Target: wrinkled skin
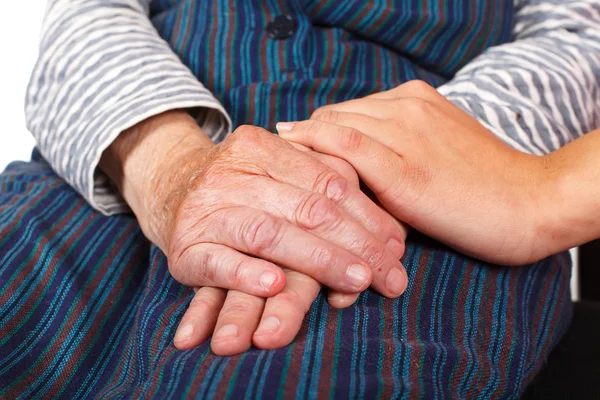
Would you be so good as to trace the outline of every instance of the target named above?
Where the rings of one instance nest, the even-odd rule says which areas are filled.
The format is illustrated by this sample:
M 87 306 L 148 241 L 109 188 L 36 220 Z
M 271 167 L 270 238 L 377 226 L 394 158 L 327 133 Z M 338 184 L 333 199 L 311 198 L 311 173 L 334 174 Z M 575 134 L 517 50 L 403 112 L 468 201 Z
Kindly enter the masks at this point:
M 387 297 L 397 297 L 405 290 L 407 283 L 406 273 L 399 260 L 403 253 L 406 232 L 394 219 L 360 191 L 356 174 L 348 164 L 330 156 L 320 155 L 289 143 L 260 128 L 244 126 L 240 128 L 225 141 L 206 150 L 189 150 L 182 159 L 187 162 L 172 161 L 173 169 L 167 170 L 159 183 L 167 194 L 162 212 L 148 228 L 157 232 L 171 232 L 161 242 L 169 261 L 169 267 L 174 278 L 186 285 L 199 288 L 183 318 L 175 338 L 175 345 L 182 350 L 204 342 L 214 330 L 211 346 L 214 352 L 222 355 L 235 354 L 245 350 L 253 343 L 260 348 L 274 348 L 289 344 L 300 328 L 303 318 L 323 284 L 335 290 L 328 298 L 332 306 L 343 307 L 352 304 L 359 293 L 371 286 Z
M 309 121 L 277 125 L 282 137 L 321 152 L 348 160 L 389 213 L 415 228 L 469 255 L 498 264 L 521 265 L 533 262 L 564 249 L 551 247 L 546 237 L 555 235 L 540 231 L 538 218 L 551 220 L 543 210 L 548 204 L 547 158 L 521 153 L 508 146 L 473 118 L 439 94 L 436 90 L 423 82 L 413 81 L 386 92 L 347 102 L 323 107 L 315 112 Z

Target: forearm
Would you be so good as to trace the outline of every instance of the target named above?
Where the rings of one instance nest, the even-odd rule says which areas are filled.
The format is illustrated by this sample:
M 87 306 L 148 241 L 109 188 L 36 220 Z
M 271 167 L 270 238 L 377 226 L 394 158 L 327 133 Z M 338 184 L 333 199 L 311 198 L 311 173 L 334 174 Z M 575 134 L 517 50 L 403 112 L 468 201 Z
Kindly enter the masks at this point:
M 224 137 L 230 130 L 230 121 L 222 106 L 188 69 L 160 36 L 149 19 L 149 0 L 92 0 L 84 2 L 73 0 L 50 0 L 42 30 L 39 57 L 31 78 L 26 97 L 26 113 L 28 128 L 36 138 L 37 146 L 56 172 L 70 184 L 96 209 L 106 214 L 126 211 L 127 207 L 101 171 L 97 169 L 101 155 L 122 132 L 144 120 L 168 110 L 181 109 L 202 110 L 202 127 L 209 136 L 216 139 Z
M 121 133 L 102 155 L 99 166 L 110 178 L 136 216 L 146 236 L 166 253 L 167 240 L 166 236 L 171 229 L 170 224 L 174 219 L 169 211 L 176 208 L 176 204 L 170 204 L 169 199 L 175 193 L 177 187 L 186 187 L 186 185 L 179 185 L 178 181 L 189 175 L 190 169 L 199 168 L 203 160 L 199 156 L 214 145 L 210 138 L 206 135 L 189 114 L 181 110 L 176 110 L 163 113 L 143 121 Z M 187 160 L 183 163 L 175 162 L 180 159 Z M 174 165 L 178 165 L 176 170 L 170 170 Z

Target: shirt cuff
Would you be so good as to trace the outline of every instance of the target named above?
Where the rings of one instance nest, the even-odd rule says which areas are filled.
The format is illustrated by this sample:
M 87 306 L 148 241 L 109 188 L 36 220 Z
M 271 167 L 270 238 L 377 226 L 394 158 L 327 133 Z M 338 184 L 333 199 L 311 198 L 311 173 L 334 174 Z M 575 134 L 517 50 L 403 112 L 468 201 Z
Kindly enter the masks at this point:
M 198 90 L 192 90 L 185 92 L 170 93 L 167 91 L 163 93 L 156 93 L 151 100 L 143 99 L 129 103 L 124 110 L 119 103 L 102 114 L 110 116 L 110 122 L 102 129 L 107 133 L 101 136 L 102 140 L 92 144 L 89 153 L 80 158 L 82 171 L 80 175 L 82 182 L 76 182 L 74 186 L 84 197 L 92 207 L 107 216 L 131 211 L 113 183 L 98 167 L 102 154 L 118 136 L 122 132 L 144 120 L 170 110 L 195 108 L 195 112 L 193 114 L 202 130 L 214 141 L 220 141 L 230 133 L 232 125 L 230 118 L 222 106 L 207 90 L 202 87 Z

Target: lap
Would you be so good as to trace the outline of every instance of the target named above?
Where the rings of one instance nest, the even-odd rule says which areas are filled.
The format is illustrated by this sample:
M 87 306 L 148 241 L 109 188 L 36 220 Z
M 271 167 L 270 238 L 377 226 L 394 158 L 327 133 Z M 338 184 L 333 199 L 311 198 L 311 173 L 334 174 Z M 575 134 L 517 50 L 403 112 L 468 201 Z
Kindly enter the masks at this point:
M 569 288 L 570 258 L 564 254 L 521 268 L 500 268 L 472 260 L 416 234 L 409 240 L 404 261 L 411 282 L 405 295 L 393 301 L 366 291 L 354 306 L 343 311 L 330 308 L 322 295 L 315 301 L 296 340 L 288 347 L 272 351 L 252 350 L 236 357 L 216 357 L 206 343 L 191 351 L 177 351 L 171 343 L 177 324 L 193 294 L 170 277 L 165 256 L 144 238 L 133 216 L 104 217 L 93 210 L 38 157 L 33 162 L 12 164 L 0 177 L 0 398 L 54 396 L 67 398 L 86 397 L 176 397 L 225 398 L 327 397 L 356 398 L 388 397 L 461 398 L 517 397 L 530 382 L 569 323 L 571 313 Z

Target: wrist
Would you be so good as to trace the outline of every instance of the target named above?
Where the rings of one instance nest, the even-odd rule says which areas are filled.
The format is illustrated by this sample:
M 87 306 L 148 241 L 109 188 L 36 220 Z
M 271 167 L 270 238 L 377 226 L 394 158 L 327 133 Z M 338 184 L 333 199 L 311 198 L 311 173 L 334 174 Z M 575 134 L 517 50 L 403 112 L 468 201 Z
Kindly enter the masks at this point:
M 588 155 L 579 151 L 580 144 L 574 142 L 546 156 L 548 160 L 548 170 L 546 204 L 544 215 L 545 222 L 540 223 L 541 230 L 551 251 L 549 254 L 554 254 L 585 243 L 598 238 L 600 233 L 600 222 L 597 217 L 600 208 L 597 184 L 597 172 L 594 167 L 595 161 L 595 155 L 588 159 Z
M 540 209 L 537 233 L 541 241 L 541 247 L 546 249 L 544 256 L 555 254 L 583 244 L 597 238 L 600 231 L 600 224 L 596 217 L 599 210 L 597 190 L 593 183 L 595 179 L 589 180 L 595 172 L 589 169 L 585 158 L 581 154 L 573 153 L 571 147 L 568 145 L 546 156 L 546 175 L 543 196 L 543 205 Z
M 145 235 L 163 250 L 167 250 L 169 236 L 171 228 L 170 223 L 173 219 L 172 213 L 176 199 L 187 178 L 192 171 L 200 168 L 204 159 L 203 155 L 215 145 L 197 125 L 193 118 L 183 111 L 174 110 L 149 118 L 122 132 L 119 136 L 103 154 L 99 167 L 111 178 L 136 216 Z

